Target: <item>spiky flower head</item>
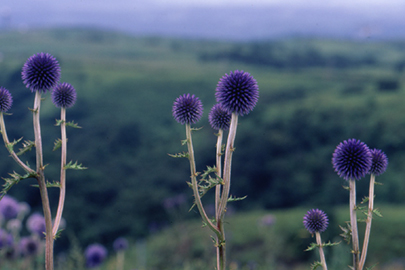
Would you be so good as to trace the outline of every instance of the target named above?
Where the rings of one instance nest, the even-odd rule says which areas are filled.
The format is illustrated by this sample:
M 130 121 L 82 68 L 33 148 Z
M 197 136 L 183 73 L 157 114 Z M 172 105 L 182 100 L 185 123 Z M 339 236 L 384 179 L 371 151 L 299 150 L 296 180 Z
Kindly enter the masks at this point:
M 220 129 L 225 130 L 229 129 L 231 119 L 231 115 L 228 111 L 223 108 L 221 104 L 217 103 L 219 104 L 214 105 L 211 110 L 209 114 L 209 122 L 212 128 L 216 130 Z
M 30 236 L 28 237 L 22 237 L 19 243 L 19 247 L 21 255 L 29 257 L 29 256 L 33 256 L 38 254 L 41 250 L 40 248 L 40 244 L 39 240 L 35 237 Z
M 328 225 L 329 220 L 328 219 L 327 215 L 321 210 L 317 209 L 312 209 L 307 212 L 303 219 L 303 223 L 306 229 L 312 234 L 316 232 L 320 232 L 320 233 L 325 231 Z
M 12 197 L 8 195 L 5 195 L 0 201 L 0 215 L 7 220 L 16 218 L 19 212 L 19 204 L 17 200 Z
M 26 61 L 22 69 L 22 78 L 23 82 L 32 92 L 39 91 L 45 92 L 50 89 L 56 86 L 61 76 L 61 72 L 58 61 L 51 54 L 42 52 L 33 55 Z
M 13 101 L 12 97 L 10 93 L 6 88 L 2 87 L 0 87 L 0 112 L 6 112 L 11 108 Z
M 193 124 L 199 121 L 203 113 L 203 107 L 202 103 L 199 98 L 194 96 L 195 95 L 190 96 L 190 94 L 183 94 L 176 99 L 173 105 L 172 112 L 174 117 L 176 121 L 182 124 Z
M 70 84 L 65 82 L 60 84 L 59 84 L 53 89 L 51 94 L 52 98 L 52 101 L 56 107 L 60 108 L 62 107 L 67 108 L 71 107 L 75 104 L 77 95 L 76 96 L 76 91 L 74 87 Z
M 107 251 L 105 247 L 100 244 L 96 243 L 88 246 L 85 251 L 86 264 L 88 268 L 93 268 L 99 266 L 99 264 L 100 266 L 107 256 Z
M 369 171 L 372 165 L 372 155 L 369 148 L 365 143 L 355 139 L 349 139 L 340 143 L 336 148 L 333 154 L 332 159 L 333 168 L 334 168 L 338 175 L 346 180 L 358 180 L 366 175 Z
M 113 243 L 113 247 L 115 251 L 119 251 L 126 250 L 128 247 L 128 243 L 127 239 L 123 237 L 120 237 L 116 239 Z
M 43 237 L 46 230 L 45 220 L 44 216 L 38 213 L 34 213 L 28 217 L 26 225 L 27 225 L 27 229 L 32 233 Z
M 234 112 L 239 115 L 243 115 L 247 114 L 252 111 L 256 104 L 258 100 L 259 94 L 259 89 L 256 80 L 248 73 L 243 71 L 235 70 L 233 73 L 232 70 L 229 74 L 225 74 L 219 81 L 217 85 L 216 92 L 216 99 L 218 103 L 222 104 L 223 108 L 230 113 Z
M 388 159 L 385 153 L 381 150 L 377 149 L 373 149 L 372 151 L 371 149 L 372 159 L 372 165 L 369 173 L 373 174 L 376 176 L 380 175 L 385 172 L 386 169 L 388 165 Z

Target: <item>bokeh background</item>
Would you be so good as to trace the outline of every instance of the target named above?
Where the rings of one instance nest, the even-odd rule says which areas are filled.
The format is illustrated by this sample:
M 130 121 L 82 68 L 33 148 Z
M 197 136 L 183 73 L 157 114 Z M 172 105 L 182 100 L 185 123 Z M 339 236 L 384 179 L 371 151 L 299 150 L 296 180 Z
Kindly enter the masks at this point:
M 259 1 L 179 1 L 99 1 L 1 0 L 0 5 L 0 85 L 10 90 L 15 101 L 9 115 L 5 119 L 10 139 L 33 139 L 31 108 L 34 96 L 21 82 L 21 68 L 28 57 L 39 52 L 49 52 L 60 61 L 63 82 L 70 82 L 77 90 L 78 100 L 75 106 L 67 111 L 67 120 L 77 122 L 83 129 L 68 129 L 68 160 L 78 161 L 89 169 L 82 171 L 67 171 L 67 198 L 65 210 L 66 230 L 55 245 L 56 254 L 68 254 L 72 248 L 79 249 L 97 241 L 110 249 L 116 237 L 127 237 L 131 244 L 128 269 L 211 269 L 214 251 L 208 232 L 202 230 L 198 213 L 188 210 L 192 203 L 192 193 L 186 183 L 189 179 L 188 161 L 167 156 L 187 149 L 180 143 L 185 137 L 185 128 L 172 119 L 171 110 L 174 99 L 185 93 L 195 94 L 202 100 L 205 110 L 203 119 L 196 125 L 204 129 L 194 133 L 195 152 L 199 172 L 215 163 L 215 132 L 208 124 L 208 112 L 215 103 L 215 87 L 220 77 L 234 69 L 248 71 L 258 82 L 261 97 L 254 111 L 240 119 L 233 162 L 231 194 L 240 197 L 247 195 L 247 199 L 232 204 L 228 212 L 229 242 L 229 258 L 232 269 L 307 269 L 316 256 L 303 251 L 313 239 L 302 227 L 302 218 L 309 208 L 322 208 L 330 217 L 330 227 L 324 237 L 325 241 L 340 241 L 340 226 L 348 219 L 348 192 L 342 187 L 346 183 L 333 172 L 331 157 L 336 146 L 345 139 L 356 138 L 386 153 L 390 162 L 387 172 L 377 179 L 376 202 L 384 217 L 374 222 L 370 247 L 370 263 L 379 262 L 375 269 L 404 269 L 405 184 L 404 180 L 405 144 L 405 19 L 405 3 L 399 0 L 383 1 Z M 44 101 L 41 119 L 47 178 L 51 181 L 58 179 L 59 153 L 51 151 L 55 140 L 60 136 L 54 120 L 60 116 L 47 94 Z M 17 199 L 29 203 L 34 211 L 41 211 L 39 193 L 32 180 L 23 180 L 8 193 Z M 328 251 L 332 269 L 343 269 L 350 261 L 349 247 L 344 243 Z M 18 168 L 3 146 L 1 150 L 0 176 L 5 177 Z M 368 178 L 358 182 L 359 201 L 368 194 Z M 51 204 L 56 207 L 59 190 L 50 189 Z M 29 152 L 22 157 L 33 165 L 35 153 Z M 211 209 L 212 195 L 207 195 L 204 203 Z

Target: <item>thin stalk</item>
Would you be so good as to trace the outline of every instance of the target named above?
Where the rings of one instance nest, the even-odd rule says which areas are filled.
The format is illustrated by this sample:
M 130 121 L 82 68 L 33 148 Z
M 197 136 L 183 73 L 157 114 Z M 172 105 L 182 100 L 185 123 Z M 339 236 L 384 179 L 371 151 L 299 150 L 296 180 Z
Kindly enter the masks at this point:
M 315 232 L 316 238 L 317 243 L 319 247 L 319 253 L 321 261 L 322 266 L 324 270 L 327 270 L 327 266 L 323 249 L 323 245 L 321 239 L 320 233 L 319 232 Z
M 357 225 L 356 200 L 356 183 L 354 179 L 349 179 L 350 185 L 350 218 L 352 234 L 353 260 L 353 268 L 354 270 L 358 270 L 359 264 L 359 253 L 360 255 L 359 246 L 358 229 Z
M 222 236 L 222 244 L 217 236 L 217 270 L 225 269 L 226 253 L 225 246 L 223 243 L 225 243 L 225 235 L 223 227 L 223 221 L 221 217 L 221 213 L 219 211 L 219 207 L 221 196 L 221 185 L 217 185 L 215 192 L 215 204 L 217 227 Z M 216 160 L 217 176 L 222 178 L 222 154 L 221 149 L 222 151 L 223 130 L 219 129 L 217 136 L 218 136 L 217 140 L 216 149 Z
M 60 190 L 59 201 L 56 215 L 55 220 L 53 227 L 53 237 L 57 234 L 61 219 L 64 206 L 66 191 L 66 171 L 65 167 L 66 165 L 67 147 L 66 124 L 66 108 L 62 107 L 61 110 L 61 156 L 60 179 Z
M 45 180 L 43 163 L 42 144 L 41 132 L 40 123 L 40 118 L 41 92 L 36 90 L 33 112 L 33 122 L 35 139 L 36 153 L 37 175 L 38 173 L 37 179 L 39 187 L 42 204 L 44 214 L 46 229 L 46 241 L 45 260 L 45 264 L 46 270 L 53 270 L 53 240 L 54 240 L 52 232 L 52 219 L 49 201 L 47 189 Z
M 116 262 L 117 264 L 116 263 L 117 270 L 123 270 L 124 268 L 125 255 L 125 251 L 123 250 L 121 250 L 117 252 Z
M 198 184 L 196 179 L 197 175 L 195 163 L 194 152 L 193 148 L 191 132 L 191 128 L 189 124 L 186 124 L 186 130 L 187 142 L 189 157 L 191 176 L 191 180 L 193 192 L 195 199 L 195 204 L 197 207 L 202 218 L 204 223 L 215 233 L 217 237 L 221 239 L 221 235 L 220 231 L 219 231 L 208 217 L 203 207 L 199 193 Z
M 375 179 L 375 175 L 371 174 L 370 180 L 369 193 L 369 200 L 368 213 L 366 223 L 365 237 L 364 238 L 362 252 L 359 266 L 359 270 L 362 270 L 364 267 L 367 254 L 367 252 L 369 241 L 371 229 L 372 219 L 374 204 L 374 193 Z
M 14 151 L 7 146 L 11 143 L 10 142 L 8 138 L 4 120 L 4 117 L 2 111 L 0 114 L 0 129 L 2 134 L 3 140 L 12 158 L 16 161 L 19 166 L 23 168 L 26 172 L 34 175 L 35 173 L 36 172 L 29 167 L 23 162 L 22 162 Z

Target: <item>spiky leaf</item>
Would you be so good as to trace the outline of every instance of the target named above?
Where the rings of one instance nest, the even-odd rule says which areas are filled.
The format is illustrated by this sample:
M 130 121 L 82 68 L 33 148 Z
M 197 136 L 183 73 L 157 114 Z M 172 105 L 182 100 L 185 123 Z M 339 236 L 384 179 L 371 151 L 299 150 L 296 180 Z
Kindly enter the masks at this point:
M 68 169 L 81 170 L 87 169 L 87 168 L 82 166 L 82 164 L 78 164 L 77 160 L 74 164 L 71 160 L 69 163 L 64 166 L 65 171 L 66 170 Z
M 55 151 L 61 147 L 62 145 L 62 141 L 59 137 L 56 141 L 55 139 L 53 150 L 54 151 Z
M 29 140 L 25 140 L 23 143 L 23 148 L 20 148 L 20 151 L 15 155 L 21 155 L 28 151 L 30 151 L 34 146 L 35 148 L 35 142 Z
M 243 197 L 232 197 L 232 195 L 228 198 L 228 202 L 240 201 L 246 199 L 247 197 L 247 195 Z
M 170 156 L 176 158 L 189 158 L 189 153 L 187 152 L 181 152 L 183 153 L 171 154 L 167 154 Z

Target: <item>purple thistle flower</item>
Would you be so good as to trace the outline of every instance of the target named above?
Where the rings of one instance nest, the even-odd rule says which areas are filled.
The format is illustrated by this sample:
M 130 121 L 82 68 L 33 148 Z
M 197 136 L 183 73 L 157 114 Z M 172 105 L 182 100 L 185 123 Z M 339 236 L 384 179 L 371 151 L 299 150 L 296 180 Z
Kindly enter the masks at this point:
M 174 117 L 176 121 L 182 124 L 193 124 L 199 121 L 203 113 L 203 107 L 202 103 L 199 98 L 194 96 L 195 95 L 190 96 L 190 94 L 185 94 L 178 97 L 175 101 L 173 105 L 172 112 Z
M 231 115 L 228 111 L 224 109 L 222 105 L 218 103 L 219 104 L 214 105 L 211 110 L 209 114 L 209 122 L 212 128 L 216 130 L 220 129 L 225 130 L 229 129 L 231 119 Z
M 338 145 L 333 154 L 332 161 L 333 167 L 339 176 L 344 178 L 346 180 L 354 179 L 358 180 L 366 175 L 369 171 L 372 165 L 372 155 L 367 145 L 359 140 L 354 139 L 350 139 L 343 142 Z
M 12 197 L 8 195 L 5 195 L 0 201 L 0 214 L 6 219 L 12 219 L 16 218 L 19 212 L 19 204 L 17 200 L 16 200 Z
M 64 82 L 65 83 L 58 84 L 52 91 L 52 101 L 56 107 L 62 107 L 67 108 L 71 107 L 75 104 L 77 95 L 76 96 L 76 91 L 74 87 L 68 83 Z
M 216 92 L 216 99 L 218 103 L 222 104 L 223 108 L 230 113 L 234 112 L 241 116 L 247 114 L 252 111 L 256 104 L 258 100 L 259 94 L 259 89 L 256 80 L 249 73 L 242 71 L 237 70 L 229 73 L 231 74 L 226 74 L 220 79 L 217 85 Z
M 118 238 L 113 242 L 113 246 L 114 250 L 118 252 L 119 251 L 126 250 L 128 247 L 128 243 L 127 239 L 123 238 L 124 237 L 120 237 Z
M 102 263 L 105 259 L 107 255 L 107 251 L 105 247 L 100 244 L 96 243 L 88 246 L 85 251 L 86 264 L 88 268 L 93 268 L 98 266 L 102 264 Z
M 45 92 L 50 89 L 56 86 L 61 76 L 61 72 L 58 61 L 50 54 L 41 52 L 33 55 L 26 61 L 22 69 L 22 78 L 23 82 L 32 92 L 39 91 Z
M 371 149 L 372 159 L 372 165 L 369 173 L 373 174 L 376 176 L 380 175 L 385 172 L 386 169 L 388 165 L 388 159 L 385 153 L 381 150 L 377 149 L 373 149 L 372 151 Z
M 13 101 L 12 97 L 10 93 L 6 88 L 2 87 L 0 87 L 0 112 L 6 112 L 11 108 Z
M 24 237 L 20 239 L 19 248 L 22 256 L 32 256 L 38 254 L 40 250 L 40 243 L 37 238 L 36 240 L 34 237 Z
M 6 247 L 11 247 L 13 244 L 13 239 L 12 235 L 6 232 L 5 230 L 1 229 L 0 230 L 0 250 L 5 248 Z
M 325 231 L 328 225 L 328 218 L 326 214 L 321 210 L 317 209 L 311 209 L 311 210 L 307 212 L 303 219 L 303 223 L 306 229 L 312 234 L 316 232 L 320 232 L 320 233 Z
M 31 233 L 36 234 L 43 237 L 46 230 L 45 220 L 43 216 L 41 214 L 37 213 L 33 213 L 27 220 L 27 228 Z

